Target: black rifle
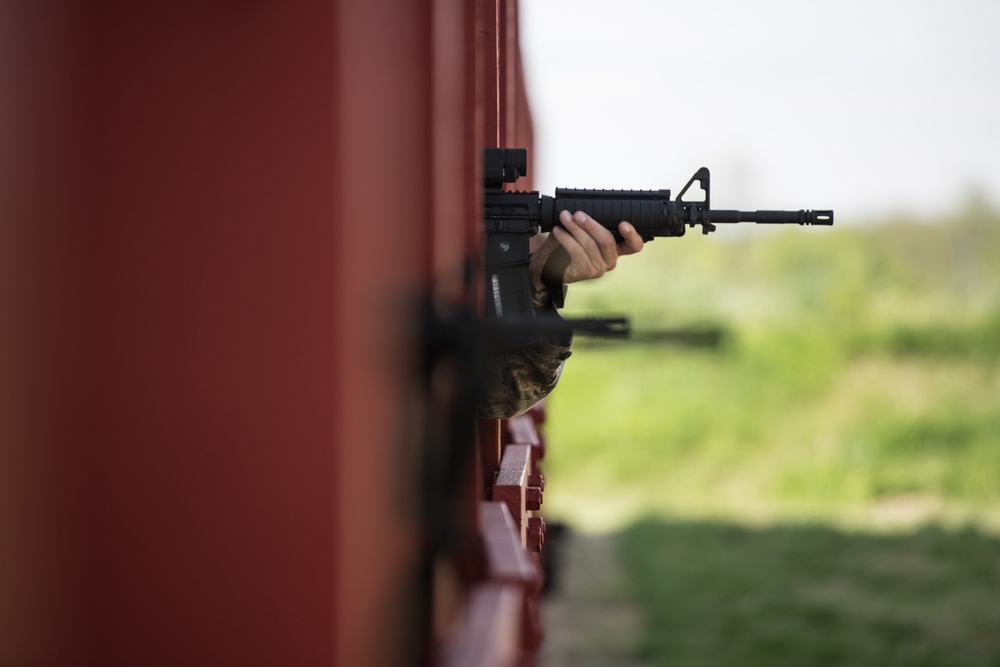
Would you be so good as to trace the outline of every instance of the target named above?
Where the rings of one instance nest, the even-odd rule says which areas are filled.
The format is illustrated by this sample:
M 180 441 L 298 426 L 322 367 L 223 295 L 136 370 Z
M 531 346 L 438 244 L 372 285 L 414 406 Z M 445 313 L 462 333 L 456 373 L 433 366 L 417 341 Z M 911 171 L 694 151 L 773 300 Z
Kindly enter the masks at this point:
M 549 231 L 559 223 L 558 215 L 563 210 L 584 212 L 613 232 L 617 240 L 622 240 L 616 228 L 621 221 L 629 221 L 645 241 L 658 237 L 678 237 L 684 235 L 687 227 L 701 226 L 704 234 L 716 231 L 716 223 L 749 222 L 767 224 L 833 225 L 833 210 L 762 211 L 714 210 L 710 208 L 710 172 L 704 166 L 694 174 L 675 199 L 671 199 L 671 190 L 601 190 L 556 188 L 555 198 L 532 191 L 504 191 L 504 184 L 515 182 L 527 173 L 527 149 L 488 148 L 484 150 L 483 172 L 484 184 L 485 280 L 485 305 L 487 317 L 522 321 L 533 316 L 531 297 L 533 290 L 528 270 L 531 237 L 539 231 Z M 705 193 L 702 201 L 687 201 L 683 198 L 696 181 Z

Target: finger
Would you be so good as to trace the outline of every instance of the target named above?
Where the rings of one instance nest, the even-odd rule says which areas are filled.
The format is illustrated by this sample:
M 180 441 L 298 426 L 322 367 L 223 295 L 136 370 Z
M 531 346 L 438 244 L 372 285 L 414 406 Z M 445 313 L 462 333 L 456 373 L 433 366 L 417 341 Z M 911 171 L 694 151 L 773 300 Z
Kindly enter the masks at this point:
M 603 261 L 595 265 L 592 256 L 573 233 L 569 230 L 575 228 L 575 223 L 571 221 L 567 227 L 570 229 L 553 228 L 553 234 L 557 236 L 568 259 L 563 275 L 563 282 L 568 283 L 599 277 L 604 273 Z
M 573 221 L 577 223 L 579 232 L 575 234 L 582 246 L 586 248 L 593 264 L 602 266 L 603 270 L 612 270 L 616 266 L 618 255 L 618 249 L 613 234 L 606 228 L 582 211 L 578 211 L 573 217 Z
M 623 239 L 618 245 L 618 251 L 619 255 L 628 255 L 640 252 L 644 246 L 644 242 L 641 236 L 635 228 L 630 223 L 623 221 L 618 225 L 618 230 Z
M 582 250 L 583 254 L 577 256 L 576 264 L 573 268 L 577 270 L 581 279 L 598 278 L 607 270 L 607 264 L 604 255 L 597 238 L 593 234 L 592 227 L 597 225 L 586 214 L 578 212 L 572 216 L 572 222 L 567 228 L 574 240 Z

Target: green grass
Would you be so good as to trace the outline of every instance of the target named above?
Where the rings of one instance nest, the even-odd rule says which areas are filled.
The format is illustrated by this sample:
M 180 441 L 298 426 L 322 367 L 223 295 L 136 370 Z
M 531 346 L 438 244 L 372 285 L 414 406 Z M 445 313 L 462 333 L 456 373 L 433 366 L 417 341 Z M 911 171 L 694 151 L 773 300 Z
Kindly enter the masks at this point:
M 724 331 L 720 347 L 687 347 L 667 344 L 578 342 L 558 388 L 549 399 L 551 452 L 546 463 L 554 483 L 546 502 L 550 512 L 593 527 L 621 526 L 642 513 L 659 511 L 690 516 L 748 519 L 815 519 L 842 524 L 871 525 L 880 515 L 880 506 L 900 495 L 921 495 L 924 519 L 970 520 L 1000 527 L 1000 266 L 1000 214 L 972 206 L 952 221 L 890 221 L 865 227 L 784 230 L 768 233 L 658 240 L 600 281 L 571 287 L 569 314 L 629 314 L 639 341 L 654 339 L 657 330 L 712 326 Z
M 621 529 L 623 554 L 649 625 L 644 652 L 655 663 L 683 667 L 701 665 L 1000 665 L 1000 314 L 1000 214 L 974 203 L 948 221 L 890 220 L 867 226 L 785 230 L 658 241 L 600 281 L 570 288 L 568 315 L 630 315 L 641 343 L 578 342 L 558 387 L 548 401 L 545 513 L 584 529 Z M 718 348 L 664 344 L 657 330 L 711 326 L 725 332 Z
M 645 609 L 651 631 L 640 649 L 654 664 L 691 667 L 739 666 L 784 667 L 844 665 L 854 667 L 993 667 L 1000 661 L 1000 540 L 972 529 L 949 530 L 927 528 L 900 536 L 842 532 L 828 527 L 792 525 L 751 528 L 731 523 L 655 519 L 639 522 L 625 531 L 621 542 L 623 562 L 637 584 L 634 593 Z

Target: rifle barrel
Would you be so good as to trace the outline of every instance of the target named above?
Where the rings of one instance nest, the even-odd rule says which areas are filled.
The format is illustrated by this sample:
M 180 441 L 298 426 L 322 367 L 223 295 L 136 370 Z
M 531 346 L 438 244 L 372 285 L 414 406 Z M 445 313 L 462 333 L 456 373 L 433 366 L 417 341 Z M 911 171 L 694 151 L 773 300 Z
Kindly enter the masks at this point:
M 746 211 L 711 209 L 710 214 L 711 223 L 729 223 L 750 222 L 760 224 L 788 224 L 811 225 L 833 225 L 833 210 L 806 210 L 792 211 L 770 210 Z

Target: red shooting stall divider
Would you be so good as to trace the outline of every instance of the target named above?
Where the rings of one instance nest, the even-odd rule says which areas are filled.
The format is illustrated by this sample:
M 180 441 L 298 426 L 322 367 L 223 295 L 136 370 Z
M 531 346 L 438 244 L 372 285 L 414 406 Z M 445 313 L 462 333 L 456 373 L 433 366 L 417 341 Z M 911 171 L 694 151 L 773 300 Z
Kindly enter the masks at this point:
M 516 0 L 306 0 L 295 3 L 210 1 L 185 3 L 68 0 L 0 3 L 0 310 L 0 536 L 0 665 L 532 665 L 542 636 L 538 617 L 542 445 L 533 418 L 461 428 L 452 411 L 460 363 L 427 364 L 426 303 L 478 303 L 479 286 L 467 284 L 467 267 L 480 263 L 480 150 L 492 146 L 532 147 L 532 128 L 520 65 Z M 434 469 L 443 442 L 448 465 Z

